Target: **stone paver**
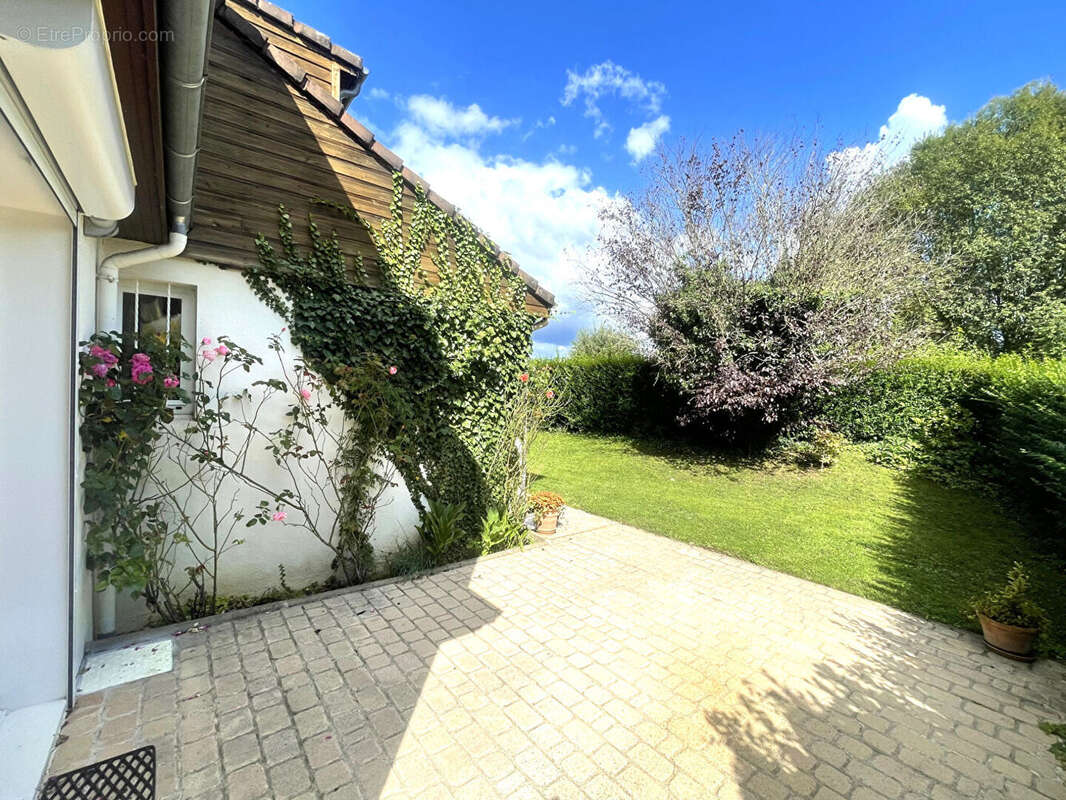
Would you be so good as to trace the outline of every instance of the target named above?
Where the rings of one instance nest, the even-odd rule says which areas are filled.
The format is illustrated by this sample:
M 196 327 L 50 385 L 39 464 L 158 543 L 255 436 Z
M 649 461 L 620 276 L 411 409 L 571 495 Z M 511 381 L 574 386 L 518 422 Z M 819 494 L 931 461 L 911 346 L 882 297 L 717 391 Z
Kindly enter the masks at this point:
M 563 532 L 549 544 L 437 573 L 221 622 L 177 637 L 175 671 L 78 699 L 50 765 L 53 774 L 151 742 L 158 747 L 160 798 L 602 798 L 998 798 L 1066 798 L 1066 789 L 1038 721 L 1066 718 L 1066 670 L 1059 664 L 1016 665 L 986 653 L 977 637 L 808 582 L 572 511 Z

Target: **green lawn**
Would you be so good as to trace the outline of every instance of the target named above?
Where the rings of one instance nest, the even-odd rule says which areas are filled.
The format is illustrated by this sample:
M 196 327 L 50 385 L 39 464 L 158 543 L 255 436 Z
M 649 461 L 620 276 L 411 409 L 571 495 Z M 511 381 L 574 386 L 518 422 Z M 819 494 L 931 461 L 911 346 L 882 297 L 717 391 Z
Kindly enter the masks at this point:
M 1002 578 L 1013 560 L 1021 560 L 1030 567 L 1040 602 L 1048 612 L 1054 628 L 1045 639 L 1045 650 L 1066 658 L 1066 597 L 1066 563 L 1035 551 L 1018 525 L 1005 517 L 986 499 L 872 464 L 856 449 L 848 449 L 833 468 L 807 471 L 740 462 L 686 446 L 626 438 L 610 438 L 552 432 L 543 434 L 530 457 L 537 488 L 559 492 L 571 506 L 674 538 L 707 547 L 953 625 L 977 628 L 968 611 L 968 599 Z

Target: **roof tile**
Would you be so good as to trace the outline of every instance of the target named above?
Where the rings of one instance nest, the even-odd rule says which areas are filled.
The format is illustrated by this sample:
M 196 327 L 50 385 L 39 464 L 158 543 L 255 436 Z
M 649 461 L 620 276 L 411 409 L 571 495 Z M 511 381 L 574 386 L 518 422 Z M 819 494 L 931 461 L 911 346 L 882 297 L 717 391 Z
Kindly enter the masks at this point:
M 229 6 L 223 6 L 219 13 L 232 28 L 257 48 L 262 49 L 267 45 L 267 39 L 257 27 Z
M 531 290 L 536 291 L 539 287 L 539 283 L 531 276 L 512 262 L 511 266 L 512 270 Z
M 293 26 L 294 32 L 298 35 L 316 44 L 327 51 L 331 49 L 331 41 L 330 37 L 311 27 L 299 21 L 294 21 Z
M 387 163 L 394 171 L 401 171 L 403 167 L 403 161 L 400 157 L 379 141 L 375 141 L 371 147 L 372 152 Z
M 331 54 L 337 58 L 346 62 L 356 69 L 363 70 L 363 61 L 361 57 L 356 54 L 337 44 L 333 43 L 330 50 Z
M 306 74 L 302 67 L 299 66 L 296 61 L 278 47 L 272 44 L 267 44 L 264 50 L 265 54 L 280 68 L 287 74 L 294 83 L 298 85 L 302 84 Z
M 428 192 L 430 188 L 428 182 L 422 177 L 406 166 L 403 166 L 402 173 L 404 179 L 413 186 L 421 186 L 424 190 Z
M 340 100 L 334 97 L 317 81 L 305 75 L 301 87 L 305 93 L 309 94 L 334 117 L 338 117 L 343 113 L 344 108 Z
M 375 138 L 374 134 L 357 120 L 348 114 L 344 114 L 340 120 L 341 124 L 363 145 L 369 149 L 374 142 Z
M 267 0 L 258 0 L 257 5 L 260 11 L 287 27 L 292 28 L 294 20 L 292 14 Z
M 442 197 L 435 191 L 430 191 L 428 194 L 428 200 L 450 216 L 455 214 L 456 210 L 455 206 Z

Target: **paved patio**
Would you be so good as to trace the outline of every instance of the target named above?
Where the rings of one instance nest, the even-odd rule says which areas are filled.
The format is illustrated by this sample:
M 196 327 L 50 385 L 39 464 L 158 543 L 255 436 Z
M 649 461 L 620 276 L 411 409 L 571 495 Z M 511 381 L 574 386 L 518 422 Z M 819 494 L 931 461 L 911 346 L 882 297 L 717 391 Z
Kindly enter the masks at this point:
M 159 749 L 159 798 L 572 798 L 1066 798 L 1066 790 L 1038 721 L 1066 718 L 1066 670 L 1056 663 L 1019 666 L 987 654 L 977 637 L 830 589 L 573 511 L 564 535 L 548 544 L 424 577 L 259 613 L 177 637 L 175 671 L 80 698 L 50 765 L 53 774 L 151 742 Z

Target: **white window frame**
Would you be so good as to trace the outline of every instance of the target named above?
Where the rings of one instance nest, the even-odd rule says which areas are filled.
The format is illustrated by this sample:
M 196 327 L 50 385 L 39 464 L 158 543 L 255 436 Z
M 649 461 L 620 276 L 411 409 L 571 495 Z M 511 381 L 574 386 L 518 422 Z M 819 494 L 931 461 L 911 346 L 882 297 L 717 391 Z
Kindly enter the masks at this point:
M 189 343 L 195 354 L 196 330 L 196 290 L 193 286 L 168 282 L 149 281 L 132 278 L 119 281 L 119 310 L 124 325 L 125 294 L 133 294 L 135 299 L 134 312 L 134 321 L 139 318 L 139 300 L 141 294 L 165 297 L 167 301 L 167 315 L 168 321 L 170 316 L 170 300 L 179 299 L 182 303 L 181 322 L 181 337 Z M 192 404 L 176 400 L 169 400 L 167 406 L 179 413 L 192 413 Z M 194 378 L 190 375 L 182 376 L 180 386 L 191 396 L 194 386 Z M 169 344 L 171 333 L 169 323 L 167 329 L 167 338 Z

